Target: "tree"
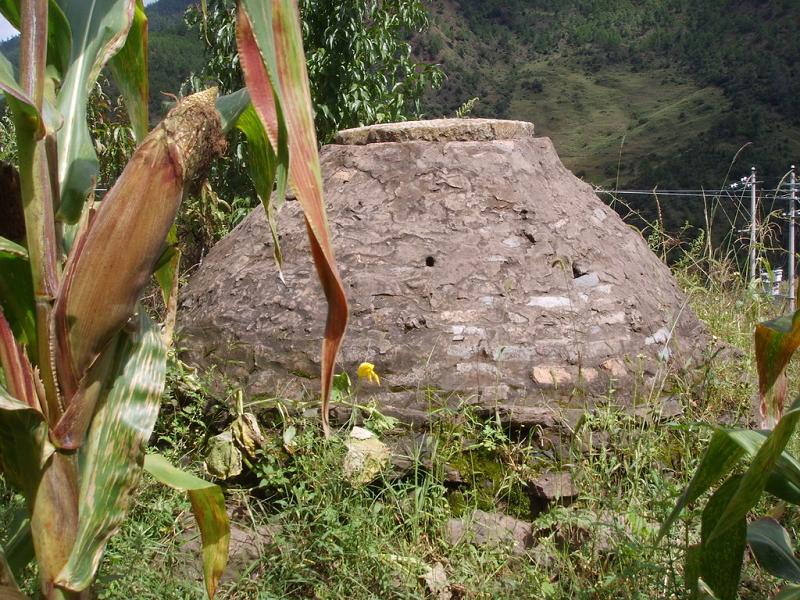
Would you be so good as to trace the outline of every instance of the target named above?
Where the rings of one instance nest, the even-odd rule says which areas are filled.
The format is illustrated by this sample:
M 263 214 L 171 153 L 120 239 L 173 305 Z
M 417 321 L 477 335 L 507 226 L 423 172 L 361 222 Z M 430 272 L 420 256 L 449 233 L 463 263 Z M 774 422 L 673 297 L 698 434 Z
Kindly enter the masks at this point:
M 9 62 L 0 54 L 0 89 L 12 113 L 17 146 L 16 168 L 0 168 L 0 197 L 23 215 L 24 230 L 12 239 L 6 237 L 7 219 L 0 220 L 0 474 L 27 502 L 26 518 L 0 551 L 0 598 L 25 598 L 14 580 L 35 554 L 44 599 L 87 599 L 108 539 L 119 529 L 143 469 L 166 484 L 188 491 L 202 538 L 206 590 L 212 597 L 227 560 L 229 531 L 222 490 L 145 453 L 158 412 L 165 383 L 167 346 L 172 338 L 169 318 L 160 329 L 138 302 L 152 274 L 161 287 L 169 314 L 174 316 L 177 275 L 176 249 L 169 247 L 173 222 L 184 195 L 202 183 L 212 158 L 226 150 L 224 134 L 236 125 L 250 140 L 250 159 L 259 162 L 256 185 L 263 198 L 276 181 L 279 198 L 290 184 L 305 213 L 313 259 L 328 301 L 328 317 L 322 351 L 322 414 L 327 434 L 327 406 L 335 359 L 347 319 L 347 306 L 331 247 L 322 198 L 320 171 L 296 0 L 241 0 L 236 20 L 238 47 L 246 68 L 245 89 L 219 99 L 215 88 L 182 99 L 154 129 L 148 132 L 147 20 L 142 0 L 75 2 L 67 0 L 1 0 L 0 12 L 21 31 L 19 78 Z M 123 97 L 138 146 L 102 202 L 94 203 L 93 191 L 100 165 L 86 118 L 90 92 L 106 63 Z
M 411 54 L 410 36 L 427 28 L 428 18 L 421 0 L 299 0 L 317 135 L 321 143 L 328 143 L 340 129 L 369 124 L 398 121 L 421 115 L 420 103 L 423 92 L 429 87 L 439 87 L 444 76 L 439 66 L 415 62 Z M 198 29 L 207 47 L 208 59 L 207 66 L 199 75 L 200 82 L 217 84 L 224 93 L 241 88 L 242 75 L 235 40 L 235 3 L 231 0 L 209 0 L 205 22 L 200 9 L 190 10 L 188 23 Z

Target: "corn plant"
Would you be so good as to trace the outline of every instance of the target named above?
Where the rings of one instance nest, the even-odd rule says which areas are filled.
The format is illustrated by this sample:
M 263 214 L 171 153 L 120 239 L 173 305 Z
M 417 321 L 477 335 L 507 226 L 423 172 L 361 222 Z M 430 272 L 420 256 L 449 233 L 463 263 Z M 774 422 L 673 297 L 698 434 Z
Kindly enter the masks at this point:
M 760 566 L 769 573 L 789 582 L 775 598 L 783 600 L 800 599 L 800 566 L 788 533 L 776 519 L 768 516 L 748 521 L 748 516 L 765 493 L 777 500 L 800 506 L 800 461 L 785 449 L 800 422 L 800 398 L 784 413 L 783 408 L 787 391 L 786 366 L 800 343 L 800 312 L 756 325 L 755 346 L 761 401 L 762 430 L 717 427 L 697 470 L 659 532 L 659 539 L 665 536 L 686 506 L 696 501 L 715 485 L 720 484 L 705 504 L 701 517 L 700 540 L 686 549 L 685 578 L 688 598 L 710 597 L 722 600 L 737 598 L 745 551 L 748 546 Z M 749 460 L 742 473 L 739 467 Z
M 329 240 L 296 0 L 243 0 L 239 6 L 237 39 L 245 74 L 246 89 L 220 99 L 213 88 L 181 100 L 153 130 L 148 132 L 147 19 L 141 0 L 0 0 L 0 12 L 21 31 L 20 74 L 0 54 L 0 87 L 12 112 L 18 153 L 17 169 L 0 168 L 0 204 L 22 198 L 0 214 L 22 214 L 24 230 L 0 228 L 0 452 L 0 468 L 6 481 L 26 497 L 27 509 L 0 553 L 0 598 L 24 598 L 14 578 L 35 557 L 43 598 L 87 598 L 107 541 L 119 529 L 143 469 L 168 485 L 187 491 L 201 532 L 206 590 L 213 597 L 226 561 L 229 531 L 221 489 L 172 467 L 159 455 L 146 455 L 146 447 L 156 419 L 165 381 L 166 349 L 171 333 L 170 316 L 161 330 L 137 301 L 154 272 L 170 312 L 174 316 L 178 256 L 170 234 L 182 198 L 200 186 L 210 162 L 225 149 L 224 132 L 239 126 L 250 139 L 250 171 L 267 211 L 272 216 L 272 195 L 279 203 L 290 184 L 305 212 L 313 259 L 329 303 L 322 353 L 322 421 L 327 433 L 327 404 L 333 365 L 347 319 L 347 306 Z M 92 196 L 99 165 L 87 124 L 87 99 L 103 67 L 107 67 L 125 101 L 138 147 L 102 202 Z

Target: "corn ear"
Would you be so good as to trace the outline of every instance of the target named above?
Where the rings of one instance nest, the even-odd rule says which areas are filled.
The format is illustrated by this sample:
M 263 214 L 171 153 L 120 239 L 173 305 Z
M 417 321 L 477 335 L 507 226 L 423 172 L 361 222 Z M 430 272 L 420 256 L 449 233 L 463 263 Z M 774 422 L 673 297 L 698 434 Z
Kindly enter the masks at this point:
M 216 90 L 211 89 L 189 97 L 177 105 L 141 144 L 95 214 L 85 232 L 76 242 L 66 267 L 62 285 L 56 301 L 54 319 L 57 352 L 56 361 L 67 403 L 76 390 L 78 383 L 105 345 L 128 319 L 156 264 L 186 188 L 201 180 L 210 162 L 224 147 L 219 116 L 215 108 Z

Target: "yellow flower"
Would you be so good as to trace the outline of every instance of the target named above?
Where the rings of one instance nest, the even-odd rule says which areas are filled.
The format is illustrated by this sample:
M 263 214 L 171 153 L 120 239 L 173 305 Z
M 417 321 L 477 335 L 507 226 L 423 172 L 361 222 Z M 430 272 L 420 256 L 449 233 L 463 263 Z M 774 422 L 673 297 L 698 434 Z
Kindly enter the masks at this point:
M 367 362 L 362 362 L 359 366 L 357 370 L 357 375 L 359 379 L 367 379 L 368 381 L 376 383 L 380 386 L 380 379 L 378 375 L 375 370 L 374 364 Z

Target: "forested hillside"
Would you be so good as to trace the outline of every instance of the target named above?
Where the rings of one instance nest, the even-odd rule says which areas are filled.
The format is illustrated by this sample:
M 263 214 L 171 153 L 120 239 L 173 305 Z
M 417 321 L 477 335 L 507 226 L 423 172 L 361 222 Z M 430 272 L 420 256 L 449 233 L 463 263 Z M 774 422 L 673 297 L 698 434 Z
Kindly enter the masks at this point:
M 417 43 L 424 58 L 441 62 L 448 77 L 442 90 L 428 95 L 428 114 L 450 114 L 469 97 L 480 97 L 472 114 L 533 120 L 539 133 L 552 137 L 565 163 L 588 181 L 609 187 L 666 188 L 719 188 L 738 149 L 749 142 L 730 174 L 737 179 L 753 163 L 769 184 L 774 184 L 800 154 L 800 72 L 795 58 L 800 55 L 800 4 L 792 1 L 716 0 L 697 2 L 670 0 L 437 0 L 432 3 L 432 27 Z M 674 203 L 668 208 L 676 224 L 696 209 L 689 203 Z
M 755 165 L 770 186 L 800 157 L 800 36 L 800 4 L 793 0 L 710 0 L 699 2 L 680 0 L 430 0 L 431 29 L 414 40 L 419 59 L 442 63 L 447 78 L 443 87 L 428 94 L 424 107 L 426 116 L 449 116 L 467 100 L 478 96 L 472 115 L 531 120 L 540 134 L 552 137 L 565 164 L 589 182 L 607 187 L 719 189 L 738 150 L 746 144 L 730 174 L 735 179 Z M 202 45 L 196 32 L 188 30 L 182 17 L 191 0 L 162 0 L 148 7 L 151 30 L 151 113 L 160 115 L 164 92 L 176 94 L 189 73 L 200 69 L 204 62 Z M 686 201 L 665 208 L 674 226 L 697 212 L 697 202 Z M 14 58 L 16 40 L 2 45 L 3 53 Z

